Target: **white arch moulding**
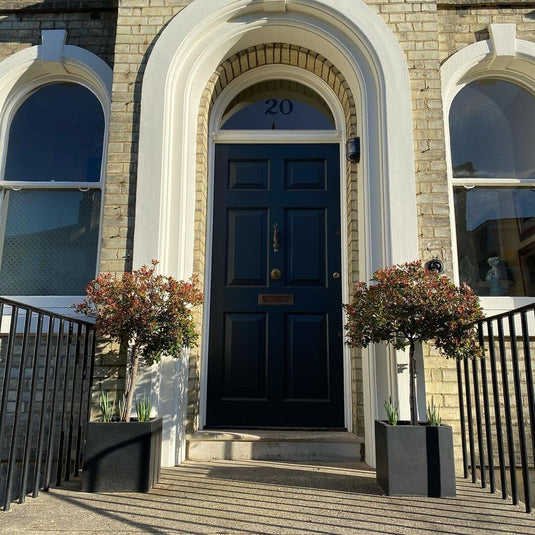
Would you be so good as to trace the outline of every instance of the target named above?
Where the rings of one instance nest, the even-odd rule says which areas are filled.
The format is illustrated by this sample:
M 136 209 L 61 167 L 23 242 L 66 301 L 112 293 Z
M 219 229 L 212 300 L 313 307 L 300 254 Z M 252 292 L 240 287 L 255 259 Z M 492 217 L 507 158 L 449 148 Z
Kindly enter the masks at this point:
M 239 51 L 260 43 L 281 42 L 302 46 L 323 55 L 341 71 L 354 95 L 361 95 L 357 113 L 362 146 L 362 156 L 359 173 L 360 274 L 367 279 L 376 268 L 417 258 L 418 253 L 410 86 L 406 61 L 397 41 L 381 18 L 361 0 L 289 0 L 285 3 L 259 0 L 196 0 L 176 15 L 158 38 L 147 62 L 142 91 L 134 257 L 136 267 L 158 257 L 162 270 L 181 278 L 190 276 L 193 265 L 197 116 L 201 95 L 210 77 L 221 62 Z M 392 360 L 382 359 L 376 363 L 372 348 L 363 357 L 366 448 L 368 464 L 374 465 L 373 421 L 377 415 L 378 401 L 397 388 L 395 369 Z M 183 445 L 180 440 L 169 448 L 176 452 L 176 463 L 183 458 Z M 180 422 L 175 421 L 177 437 L 181 437 Z M 166 458 L 172 464 L 173 451 Z

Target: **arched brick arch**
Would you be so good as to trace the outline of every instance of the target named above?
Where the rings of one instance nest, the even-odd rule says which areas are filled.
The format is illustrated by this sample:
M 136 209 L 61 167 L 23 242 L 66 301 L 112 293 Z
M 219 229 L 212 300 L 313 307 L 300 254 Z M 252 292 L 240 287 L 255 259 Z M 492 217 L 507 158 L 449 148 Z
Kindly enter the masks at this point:
M 206 233 L 206 199 L 208 168 L 208 128 L 210 113 L 215 102 L 222 91 L 229 83 L 244 73 L 261 66 L 273 64 L 286 65 L 304 69 L 317 75 L 330 86 L 342 105 L 346 119 L 346 137 L 356 133 L 357 121 L 355 99 L 343 75 L 328 59 L 308 49 L 299 46 L 282 43 L 267 43 L 248 48 L 233 55 L 224 61 L 211 76 L 203 91 L 199 107 L 197 143 L 196 196 L 197 207 L 205 207 L 202 211 L 197 209 L 195 224 L 195 241 L 197 245 L 194 256 L 194 269 L 199 272 L 204 272 L 204 237 Z M 356 170 L 348 163 L 347 175 L 349 184 L 354 179 Z

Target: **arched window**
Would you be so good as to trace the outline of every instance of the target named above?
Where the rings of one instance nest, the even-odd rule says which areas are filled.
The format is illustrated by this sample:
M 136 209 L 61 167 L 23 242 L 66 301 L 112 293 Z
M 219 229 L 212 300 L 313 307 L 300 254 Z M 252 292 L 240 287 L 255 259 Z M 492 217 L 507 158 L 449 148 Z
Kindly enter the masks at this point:
M 332 114 L 326 102 L 314 91 L 299 82 L 275 79 L 257 83 L 240 92 L 227 107 L 223 115 L 221 129 L 226 130 L 290 130 L 294 129 L 305 130 L 330 130 L 335 129 L 335 122 Z
M 460 281 L 468 283 L 481 296 L 535 296 L 535 150 L 535 96 L 525 89 L 511 82 L 494 78 L 483 78 L 467 85 L 455 96 L 450 109 L 449 122 L 458 261 Z
M 82 85 L 70 82 L 59 82 L 39 87 L 29 94 L 15 111 L 9 126 L 2 176 L 0 182 L 0 295 L 23 296 L 83 295 L 86 284 L 95 277 L 97 264 L 101 197 L 101 182 L 105 118 L 101 103 L 91 91 Z

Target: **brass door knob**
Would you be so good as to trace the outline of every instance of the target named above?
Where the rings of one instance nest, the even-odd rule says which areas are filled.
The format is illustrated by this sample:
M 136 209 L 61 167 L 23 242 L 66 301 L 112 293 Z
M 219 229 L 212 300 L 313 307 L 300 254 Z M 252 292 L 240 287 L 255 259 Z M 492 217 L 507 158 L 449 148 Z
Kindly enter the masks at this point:
M 332 275 L 333 279 L 339 279 L 340 277 L 340 273 L 338 272 L 334 272 Z
M 273 280 L 279 280 L 281 277 L 281 271 L 277 268 L 275 268 L 271 270 L 270 274 L 270 278 Z

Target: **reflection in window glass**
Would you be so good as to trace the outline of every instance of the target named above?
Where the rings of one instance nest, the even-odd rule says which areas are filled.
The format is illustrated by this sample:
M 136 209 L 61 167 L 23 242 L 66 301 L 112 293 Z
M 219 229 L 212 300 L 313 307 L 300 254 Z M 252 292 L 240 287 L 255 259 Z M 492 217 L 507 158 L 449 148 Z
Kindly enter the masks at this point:
M 31 190 L 13 191 L 5 190 L 0 227 L 0 234 L 3 239 L 0 252 L 0 295 L 83 295 L 87 283 L 95 277 L 96 267 L 100 212 L 100 191 L 58 190 Z
M 237 129 L 266 129 L 279 130 L 296 129 L 300 130 L 313 129 L 323 130 L 335 128 L 334 119 L 330 110 L 324 100 L 316 93 L 302 84 L 286 80 L 272 80 L 256 84 L 239 93 L 226 109 L 222 121 L 221 128 L 226 130 Z
M 57 83 L 40 88 L 28 97 L 17 110 L 10 127 L 4 180 L 17 181 L 47 181 L 96 182 L 100 181 L 104 127 L 104 117 L 102 107 L 93 93 L 83 86 L 70 83 Z
M 535 178 L 535 127 L 535 97 L 517 85 L 505 81 L 493 79 L 483 79 L 471 83 L 462 89 L 452 102 L 450 116 L 451 155 L 454 177 L 522 178 Z
M 529 188 L 519 188 L 483 187 L 468 189 L 462 187 L 454 189 L 458 257 L 460 281 L 468 284 L 481 296 L 535 296 L 535 192 Z

